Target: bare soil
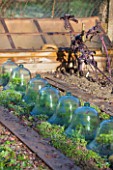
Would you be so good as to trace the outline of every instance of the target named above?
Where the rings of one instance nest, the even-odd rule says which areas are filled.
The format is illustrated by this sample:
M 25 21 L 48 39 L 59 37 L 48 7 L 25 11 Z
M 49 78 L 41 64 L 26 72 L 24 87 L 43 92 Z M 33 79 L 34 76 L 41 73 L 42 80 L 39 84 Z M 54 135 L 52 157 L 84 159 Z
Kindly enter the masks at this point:
M 92 77 L 87 78 L 84 76 L 81 77 L 76 75 L 64 75 L 60 73 L 61 74 L 52 73 L 48 73 L 50 74 L 44 73 L 46 74 L 42 74 L 42 77 L 46 77 L 44 76 L 50 77 L 54 77 L 59 78 L 59 79 L 64 81 L 65 82 L 69 83 L 69 84 L 74 86 L 75 85 L 80 89 L 87 93 L 91 94 L 95 96 L 104 98 L 105 101 L 109 102 L 113 102 L 113 84 L 106 79 L 106 78 L 101 75 L 99 75 L 99 79 L 100 80 L 96 81 L 95 82 L 96 78 L 92 76 Z M 111 79 L 113 82 L 113 77 Z M 93 77 L 93 81 L 92 79 Z

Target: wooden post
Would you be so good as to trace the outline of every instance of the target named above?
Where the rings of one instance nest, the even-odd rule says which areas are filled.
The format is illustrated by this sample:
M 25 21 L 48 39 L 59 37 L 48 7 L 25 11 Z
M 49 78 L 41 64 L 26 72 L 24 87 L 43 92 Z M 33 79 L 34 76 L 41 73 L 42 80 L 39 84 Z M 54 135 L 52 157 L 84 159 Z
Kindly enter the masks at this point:
M 108 17 L 108 35 L 111 41 L 113 42 L 113 0 L 109 0 L 109 4 Z
M 108 22 L 108 12 L 109 0 L 103 0 L 101 4 L 100 2 L 99 11 L 99 13 L 98 14 L 101 21 L 105 23 Z

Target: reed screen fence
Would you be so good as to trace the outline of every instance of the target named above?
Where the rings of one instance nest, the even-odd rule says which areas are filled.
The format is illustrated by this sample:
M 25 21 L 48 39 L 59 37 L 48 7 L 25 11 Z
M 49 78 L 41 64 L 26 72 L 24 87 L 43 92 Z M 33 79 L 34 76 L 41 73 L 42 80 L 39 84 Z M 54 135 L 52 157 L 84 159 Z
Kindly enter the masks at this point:
M 0 0 L 0 17 L 15 18 L 31 18 L 35 17 L 42 18 L 59 17 L 67 13 L 75 15 L 77 17 L 84 17 L 97 16 L 101 16 L 101 12 L 103 11 L 104 6 L 107 6 L 107 0 Z M 105 10 L 107 10 L 106 7 Z M 105 12 L 106 14 L 106 11 Z

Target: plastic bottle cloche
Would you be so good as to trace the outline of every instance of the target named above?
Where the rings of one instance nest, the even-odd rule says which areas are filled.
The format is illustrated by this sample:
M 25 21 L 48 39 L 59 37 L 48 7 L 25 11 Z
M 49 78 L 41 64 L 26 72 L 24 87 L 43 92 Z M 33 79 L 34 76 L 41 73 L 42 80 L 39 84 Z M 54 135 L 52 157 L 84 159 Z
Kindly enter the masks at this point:
M 102 156 L 108 156 L 113 155 L 113 117 L 111 117 L 111 118 L 107 120 L 103 120 L 98 127 L 97 133 L 95 139 L 91 142 L 89 144 L 87 147 L 87 148 L 92 150 L 96 152 Z
M 10 77 L 10 75 L 13 69 L 18 67 L 18 65 L 10 59 L 7 60 L 7 61 L 2 64 L 1 69 L 0 83 L 1 86 L 6 86 L 8 84 Z
M 97 128 L 100 122 L 100 120 L 98 114 L 98 113 L 94 108 L 90 107 L 90 103 L 86 102 L 85 104 L 84 102 L 84 106 L 79 107 L 75 110 L 73 115 L 71 124 L 69 126 L 65 131 L 65 134 L 70 137 L 74 136 L 75 135 L 79 135 L 77 136 L 82 137 L 86 139 L 87 140 L 93 140 L 96 135 Z
M 51 124 L 55 124 L 67 127 L 71 122 L 73 113 L 74 113 L 74 109 L 75 111 L 80 105 L 80 101 L 77 97 L 73 96 L 72 96 L 71 92 L 67 92 L 65 96 L 61 96 L 59 99 L 55 114 L 48 120 Z
M 56 108 L 60 94 L 59 90 L 55 88 L 48 83 L 45 87 L 41 88 L 41 90 L 39 90 L 39 94 L 36 100 L 36 102 L 35 106 L 32 111 L 31 114 L 32 115 L 36 116 L 37 115 L 43 114 L 48 116 L 49 117 L 53 115 L 56 109 Z
M 28 81 L 31 79 L 31 75 L 30 71 L 21 64 L 22 65 L 20 65 L 16 68 L 15 68 L 12 70 L 9 83 L 7 85 L 6 90 L 7 88 L 12 89 L 18 91 L 19 91 L 24 94 L 25 93 Z
M 45 87 L 47 83 L 48 83 L 46 79 L 40 77 L 42 76 L 40 74 L 36 74 L 36 76 L 30 79 L 29 83 L 28 81 L 26 92 L 25 95 L 23 99 L 26 103 L 31 103 L 35 104 L 36 99 L 38 94 L 39 94 L 39 90 L 44 87 Z
M 31 71 L 30 73 L 29 69 L 25 68 L 23 64 L 20 64 L 17 68 L 13 69 L 11 73 L 11 79 L 17 78 L 22 80 L 21 81 L 21 82 L 24 81 L 27 83 L 31 78 Z

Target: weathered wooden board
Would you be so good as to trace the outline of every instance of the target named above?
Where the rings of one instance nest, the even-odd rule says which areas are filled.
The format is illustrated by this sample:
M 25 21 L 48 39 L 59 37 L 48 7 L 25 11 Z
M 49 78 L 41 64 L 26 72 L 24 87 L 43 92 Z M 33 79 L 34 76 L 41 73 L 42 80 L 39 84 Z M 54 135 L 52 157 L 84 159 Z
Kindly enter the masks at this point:
M 59 19 L 59 18 L 54 19 L 52 18 L 43 18 L 45 19 L 32 18 L 28 19 L 24 18 L 16 18 L 10 19 L 4 18 L 6 19 L 1 18 L 0 21 L 0 50 L 3 50 L 8 51 L 9 49 L 13 51 L 14 49 L 22 51 L 23 49 L 32 50 L 40 50 L 44 44 L 52 44 L 57 46 L 58 47 L 69 47 L 70 45 L 70 36 L 67 31 L 64 27 L 64 21 Z M 76 35 L 82 31 L 82 26 L 83 22 L 85 26 L 85 31 L 86 31 L 96 24 L 96 21 L 100 19 L 97 17 L 91 17 L 87 18 L 78 18 L 78 23 L 71 21 L 70 22 L 74 31 L 75 35 Z M 98 37 L 97 37 L 91 42 L 87 45 L 91 48 L 100 49 L 101 45 L 100 41 Z M 104 37 L 107 43 L 109 46 L 109 42 L 108 37 Z
M 80 170 L 80 168 L 73 163 L 75 162 L 71 160 L 64 155 L 59 151 L 53 147 L 44 139 L 35 131 L 31 128 L 22 124 L 22 122 L 17 117 L 10 113 L 5 109 L 1 107 L 0 108 L 0 122 L 5 126 L 15 135 L 28 147 L 39 157 L 53 170 Z
M 8 58 L 13 58 L 11 59 L 19 64 L 20 63 L 26 64 L 26 67 L 30 68 L 33 72 L 42 72 L 56 70 L 56 67 L 61 63 L 56 61 L 57 57 L 57 52 L 59 48 L 69 48 L 70 46 L 70 35 L 66 29 L 64 27 L 64 21 L 58 18 L 52 19 L 54 18 L 44 18 L 40 19 L 36 18 L 10 18 L 12 19 L 4 18 L 0 18 L 0 62 L 1 64 L 6 61 L 7 61 Z M 104 70 L 106 66 L 106 55 L 101 52 L 102 46 L 100 41 L 98 37 L 96 37 L 90 42 L 86 43 L 91 50 L 96 50 L 97 54 L 96 53 L 95 58 L 99 65 L 100 69 Z M 100 19 L 97 17 L 91 17 L 87 18 L 78 18 L 78 24 L 72 21 L 70 21 L 71 24 L 75 35 L 79 34 L 82 30 L 82 24 L 84 23 L 86 32 L 89 28 L 90 28 L 95 25 L 96 21 Z M 107 45 L 109 48 L 109 39 L 106 35 L 105 38 L 104 36 L 106 43 L 107 41 Z M 108 52 L 113 56 L 113 49 L 112 49 Z M 42 62 L 41 60 L 43 60 L 43 64 Z M 34 71 L 33 69 L 34 66 Z

